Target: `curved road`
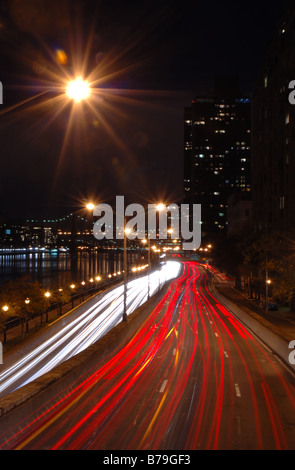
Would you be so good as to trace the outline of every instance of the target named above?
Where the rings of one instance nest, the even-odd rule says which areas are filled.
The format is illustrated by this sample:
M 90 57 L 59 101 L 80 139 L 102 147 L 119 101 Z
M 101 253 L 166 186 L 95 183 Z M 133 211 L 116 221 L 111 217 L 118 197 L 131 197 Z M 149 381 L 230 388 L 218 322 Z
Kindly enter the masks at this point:
M 11 429 L 2 429 L 0 420 L 0 449 L 93 449 L 134 450 L 253 449 L 295 449 L 295 395 L 294 376 L 247 330 L 232 315 L 212 294 L 209 287 L 210 271 L 198 264 L 186 262 L 184 266 L 183 274 L 172 282 L 166 294 L 129 343 L 118 352 L 111 355 L 82 382 L 60 396 L 52 397 L 31 415 L 26 416 Z

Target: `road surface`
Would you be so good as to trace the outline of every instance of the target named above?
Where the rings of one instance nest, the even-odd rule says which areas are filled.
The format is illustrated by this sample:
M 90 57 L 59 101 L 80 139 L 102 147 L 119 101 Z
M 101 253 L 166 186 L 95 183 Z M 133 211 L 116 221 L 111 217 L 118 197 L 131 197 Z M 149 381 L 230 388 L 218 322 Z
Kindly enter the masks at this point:
M 79 384 L 57 396 L 48 396 L 43 405 L 8 429 L 2 429 L 0 420 L 0 449 L 90 449 L 134 450 L 255 449 L 295 449 L 295 397 L 294 376 L 264 345 L 238 322 L 233 316 L 212 294 L 209 285 L 210 273 L 204 266 L 188 262 L 184 264 L 183 274 L 172 282 L 164 297 L 127 344 L 100 364 Z

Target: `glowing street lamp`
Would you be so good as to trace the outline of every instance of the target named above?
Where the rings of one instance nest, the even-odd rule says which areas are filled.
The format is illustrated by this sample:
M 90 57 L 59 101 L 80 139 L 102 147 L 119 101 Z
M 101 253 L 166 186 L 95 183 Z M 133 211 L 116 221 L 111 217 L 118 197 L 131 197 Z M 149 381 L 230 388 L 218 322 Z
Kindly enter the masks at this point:
M 268 311 L 268 303 L 269 291 L 269 287 L 272 281 L 266 276 L 266 280 L 265 284 L 266 288 L 266 295 L 265 293 L 266 301 L 266 311 Z
M 148 256 L 148 274 L 147 278 L 148 282 L 148 293 L 147 297 L 149 300 L 150 296 L 150 280 L 151 262 L 151 253 L 150 240 L 149 237 L 146 241 L 146 239 L 143 239 L 142 242 L 143 244 L 147 244 Z
M 85 299 L 85 287 L 86 283 L 83 279 L 83 281 L 81 281 L 82 291 L 81 295 L 82 297 L 83 303 Z
M 71 295 L 72 309 L 74 306 L 74 290 L 76 286 L 75 284 L 71 284 L 70 286 L 71 290 L 72 290 Z
M 88 202 L 90 203 L 87 203 L 85 207 L 89 210 L 93 210 L 95 208 L 95 204 L 91 203 L 93 202 Z
M 9 306 L 8 305 L 4 305 L 2 308 L 3 311 L 6 312 L 9 310 Z M 3 340 L 5 344 L 6 342 L 6 328 L 4 328 L 3 331 L 4 336 Z M 0 345 L 1 347 L 1 342 Z
M 96 205 L 92 202 L 91 201 L 86 204 L 85 203 L 85 207 L 88 211 L 93 212 L 94 209 Z M 89 255 L 89 268 L 91 265 L 90 262 L 91 264 L 90 254 Z M 92 239 L 92 247 L 94 244 L 94 239 Z M 89 244 L 89 249 L 91 252 L 91 247 Z
M 69 82 L 66 89 L 66 93 L 70 99 L 72 99 L 77 103 L 81 102 L 82 100 L 86 100 L 90 95 L 90 88 L 88 82 L 82 79 L 82 77 L 77 77 L 77 78 Z
M 52 294 L 48 291 L 44 293 L 44 295 L 48 300 L 49 298 L 51 295 Z M 49 304 L 46 309 L 46 322 L 48 322 L 48 314 Z M 42 314 L 41 316 L 41 325 L 42 323 Z
M 61 293 L 63 292 L 63 288 L 61 287 L 59 287 L 58 290 L 59 294 L 58 298 L 59 308 L 59 313 L 61 316 L 62 312 L 62 298 Z
M 30 304 L 30 299 L 28 298 L 26 298 L 25 301 L 24 301 L 27 306 Z M 28 318 L 26 318 L 26 332 L 28 332 Z
M 123 321 L 127 321 L 127 234 L 131 232 L 130 228 L 126 228 L 126 215 L 124 218 L 124 241 L 123 262 L 123 282 L 124 286 L 123 305 Z

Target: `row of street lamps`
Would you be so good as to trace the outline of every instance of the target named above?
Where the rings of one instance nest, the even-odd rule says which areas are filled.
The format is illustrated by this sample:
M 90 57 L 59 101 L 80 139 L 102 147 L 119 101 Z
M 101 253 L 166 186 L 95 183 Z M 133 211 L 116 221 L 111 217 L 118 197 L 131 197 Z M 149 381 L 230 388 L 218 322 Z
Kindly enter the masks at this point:
M 87 284 L 88 283 L 84 280 L 78 283 L 73 282 L 69 286 L 69 287 L 73 293 L 80 285 L 83 289 Z M 140 265 L 142 266 L 137 266 L 132 268 L 131 271 L 134 273 L 138 273 L 142 271 L 148 267 L 148 265 Z M 121 276 L 124 272 L 126 270 L 123 270 L 123 272 L 119 271 L 118 272 L 110 273 L 107 276 L 108 279 L 114 278 L 114 280 L 117 276 Z M 91 277 L 88 282 L 93 285 L 93 283 L 102 281 L 102 277 L 98 275 L 97 276 Z M 51 291 L 47 289 L 44 293 L 44 297 L 49 300 L 55 294 Z M 6 304 L 2 306 L 2 310 L 5 312 L 9 312 L 10 306 Z M 32 300 L 28 297 L 24 300 L 24 304 L 28 306 Z M 60 294 L 64 291 L 65 287 L 59 287 L 56 292 Z
M 44 297 L 49 300 L 49 299 L 52 295 L 52 292 L 48 290 L 44 292 Z M 100 276 L 96 276 L 95 279 L 92 278 L 88 281 L 91 283 L 95 282 L 94 281 L 94 280 L 99 281 L 101 280 L 101 277 Z M 9 310 L 9 305 L 5 304 L 2 308 L 3 311 L 6 312 Z M 31 301 L 30 298 L 26 298 L 23 302 L 27 305 L 29 305 Z M 76 284 L 72 283 L 69 287 L 73 290 L 76 288 Z M 59 294 L 60 293 L 65 289 L 61 287 L 60 287 L 58 290 Z M 87 282 L 83 281 L 81 283 L 82 286 L 85 286 Z

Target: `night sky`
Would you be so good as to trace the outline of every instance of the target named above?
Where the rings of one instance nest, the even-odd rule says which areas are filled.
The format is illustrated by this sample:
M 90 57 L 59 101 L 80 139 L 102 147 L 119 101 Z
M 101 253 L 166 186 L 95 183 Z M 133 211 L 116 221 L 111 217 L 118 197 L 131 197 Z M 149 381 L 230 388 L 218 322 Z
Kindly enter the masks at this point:
M 0 18 L 1 64 L 0 79 L 3 85 L 3 104 L 0 108 L 1 161 L 0 166 L 0 213 L 12 218 L 52 217 L 69 213 L 90 198 L 98 202 L 110 202 L 115 195 L 125 195 L 129 202 L 181 202 L 182 193 L 183 141 L 183 110 L 196 95 L 211 91 L 215 76 L 239 75 L 243 92 L 250 92 L 267 43 L 271 39 L 282 9 L 282 2 L 252 1 L 141 1 L 104 0 L 100 1 L 40 0 L 7 0 L 1 2 Z M 92 103 L 72 115 L 71 103 L 57 98 L 62 94 L 62 79 L 67 75 L 73 75 L 73 69 L 84 60 L 87 65 L 86 72 L 98 80 L 99 94 Z M 58 50 L 63 52 L 67 60 L 63 62 Z

